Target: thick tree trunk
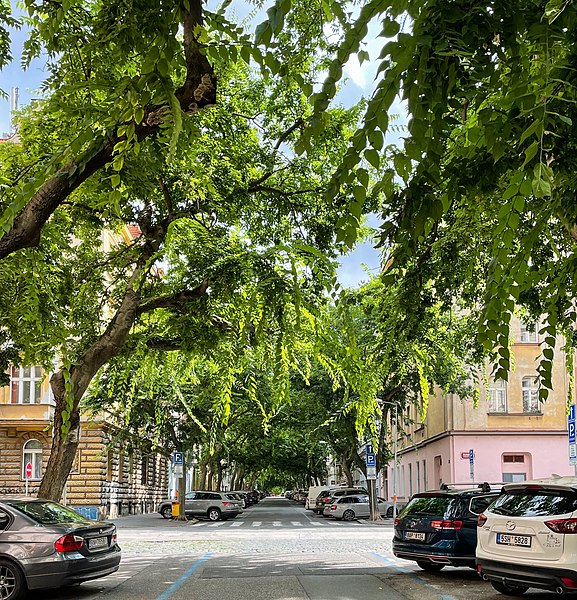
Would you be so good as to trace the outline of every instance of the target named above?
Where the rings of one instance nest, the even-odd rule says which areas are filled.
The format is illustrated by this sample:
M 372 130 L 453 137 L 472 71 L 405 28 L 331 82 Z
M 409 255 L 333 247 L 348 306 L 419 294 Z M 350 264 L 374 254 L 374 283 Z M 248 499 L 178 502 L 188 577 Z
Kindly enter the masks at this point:
M 69 195 L 91 176 L 112 160 L 114 145 L 126 138 L 113 131 L 108 137 L 95 140 L 91 147 L 73 161 L 63 167 L 50 179 L 41 184 L 38 190 L 30 199 L 27 204 L 15 218 L 10 230 L 0 238 L 0 260 L 22 248 L 38 246 L 42 229 L 50 217 Z M 194 30 L 202 23 L 202 0 L 190 0 L 190 11 L 184 14 L 183 23 L 184 41 L 183 45 L 187 69 L 186 77 L 183 85 L 174 93 L 184 114 L 193 114 L 216 103 L 216 80 L 213 69 L 207 59 L 200 51 Z M 139 141 L 158 132 L 159 126 L 166 118 L 168 105 L 143 107 L 145 114 L 141 123 L 134 123 L 136 136 Z

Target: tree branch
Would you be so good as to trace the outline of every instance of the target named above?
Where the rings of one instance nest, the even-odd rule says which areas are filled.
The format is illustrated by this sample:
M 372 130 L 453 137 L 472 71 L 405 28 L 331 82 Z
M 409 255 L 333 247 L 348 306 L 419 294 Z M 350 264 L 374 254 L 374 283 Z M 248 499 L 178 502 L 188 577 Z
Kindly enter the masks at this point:
M 136 312 L 140 315 L 144 313 L 153 311 L 160 308 L 165 308 L 175 310 L 182 310 L 185 304 L 192 300 L 200 298 L 206 294 L 209 284 L 208 280 L 204 280 L 200 285 L 193 289 L 180 292 L 176 294 L 158 297 L 149 299 L 141 303 Z

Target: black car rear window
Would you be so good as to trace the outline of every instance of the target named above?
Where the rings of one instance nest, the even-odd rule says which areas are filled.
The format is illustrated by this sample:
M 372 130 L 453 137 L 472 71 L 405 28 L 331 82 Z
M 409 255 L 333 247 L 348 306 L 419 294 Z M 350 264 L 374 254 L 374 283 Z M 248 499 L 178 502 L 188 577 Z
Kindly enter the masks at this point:
M 567 492 L 552 490 L 515 490 L 502 494 L 489 509 L 493 513 L 506 516 L 545 516 L 567 514 L 577 510 L 577 494 L 567 491 Z
M 50 502 L 36 502 L 14 501 L 9 500 L 4 502 L 34 520 L 37 523 L 46 525 L 51 524 L 83 523 L 88 520 L 80 514 L 66 507 L 56 503 Z
M 413 497 L 402 511 L 399 516 L 404 517 L 412 515 L 418 515 L 435 516 L 441 518 L 453 518 L 458 511 L 459 503 L 459 499 L 445 495 L 428 495 L 426 496 L 419 496 Z

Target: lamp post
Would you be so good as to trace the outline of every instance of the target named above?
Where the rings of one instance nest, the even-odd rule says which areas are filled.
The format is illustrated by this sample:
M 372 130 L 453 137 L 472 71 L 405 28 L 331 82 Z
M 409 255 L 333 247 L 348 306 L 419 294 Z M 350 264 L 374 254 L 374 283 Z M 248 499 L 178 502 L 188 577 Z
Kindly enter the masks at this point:
M 393 472 L 393 519 L 395 519 L 397 515 L 397 452 L 398 424 L 397 419 L 398 409 L 398 405 L 399 404 L 395 403 L 394 408 L 394 418 L 395 422 L 394 431 L 394 449 Z

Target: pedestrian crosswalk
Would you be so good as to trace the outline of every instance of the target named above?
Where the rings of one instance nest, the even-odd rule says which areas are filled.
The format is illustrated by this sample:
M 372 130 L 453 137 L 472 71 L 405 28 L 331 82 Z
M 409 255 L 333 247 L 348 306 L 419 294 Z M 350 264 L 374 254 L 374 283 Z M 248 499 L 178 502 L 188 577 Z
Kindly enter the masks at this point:
M 201 520 L 191 526 L 194 527 L 203 527 L 218 528 L 220 527 L 243 528 L 247 529 L 252 528 L 289 528 L 291 529 L 304 528 L 335 527 L 342 526 L 348 527 L 357 525 L 358 527 L 360 523 L 339 521 L 333 519 L 320 521 L 312 520 L 299 521 L 291 520 L 272 520 L 268 521 L 247 519 L 243 517 L 236 517 L 238 518 L 225 521 L 209 522 L 211 521 Z

